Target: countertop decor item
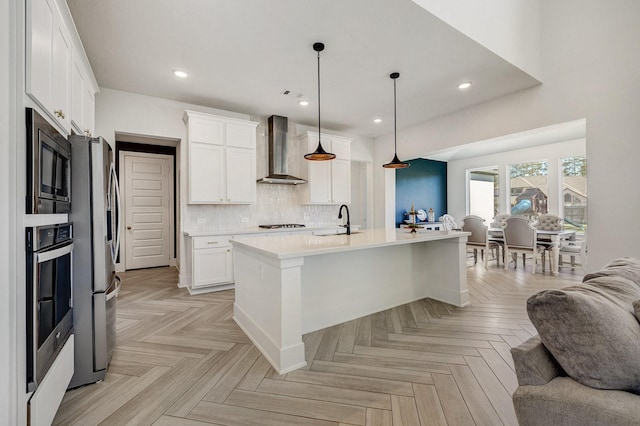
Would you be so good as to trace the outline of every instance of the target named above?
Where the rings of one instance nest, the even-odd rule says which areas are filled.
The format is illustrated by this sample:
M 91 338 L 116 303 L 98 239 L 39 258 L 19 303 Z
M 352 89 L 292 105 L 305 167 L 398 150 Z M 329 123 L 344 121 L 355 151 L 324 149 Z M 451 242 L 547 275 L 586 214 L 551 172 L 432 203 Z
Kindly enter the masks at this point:
M 394 157 L 392 161 L 383 165 L 384 168 L 405 168 L 410 166 L 409 162 L 404 162 L 400 161 L 397 155 L 397 129 L 396 96 L 396 80 L 399 76 L 398 72 L 390 73 L 390 77 L 393 81 L 394 85 Z
M 332 153 L 326 152 L 323 148 L 321 144 L 321 124 L 320 117 L 321 119 L 320 110 L 320 52 L 324 50 L 324 43 L 317 42 L 313 44 L 313 49 L 317 52 L 318 72 L 318 145 L 316 149 L 313 153 L 309 153 L 304 156 L 305 159 L 315 161 L 321 161 L 332 160 L 336 158 L 336 155 Z

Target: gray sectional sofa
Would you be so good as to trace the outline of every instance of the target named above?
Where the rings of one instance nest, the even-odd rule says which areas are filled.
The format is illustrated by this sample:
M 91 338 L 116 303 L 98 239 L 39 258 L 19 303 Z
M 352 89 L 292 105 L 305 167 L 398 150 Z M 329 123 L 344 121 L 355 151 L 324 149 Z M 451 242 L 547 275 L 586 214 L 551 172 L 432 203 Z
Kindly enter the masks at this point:
M 526 311 L 539 334 L 511 350 L 519 385 L 512 398 L 520 426 L 537 425 L 640 425 L 640 260 L 632 258 L 621 258 L 613 261 L 599 271 L 585 275 L 582 284 L 558 290 L 545 290 L 529 298 Z

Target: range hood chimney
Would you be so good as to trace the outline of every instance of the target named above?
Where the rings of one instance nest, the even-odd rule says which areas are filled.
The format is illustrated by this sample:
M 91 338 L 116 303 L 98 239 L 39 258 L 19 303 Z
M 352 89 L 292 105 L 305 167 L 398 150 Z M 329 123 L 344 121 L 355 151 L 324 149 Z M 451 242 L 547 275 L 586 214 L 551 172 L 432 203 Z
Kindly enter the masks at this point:
M 293 185 L 307 183 L 304 179 L 295 177 L 288 174 L 287 155 L 287 144 L 288 120 L 286 117 L 271 115 L 268 119 L 269 173 L 267 177 L 258 180 L 257 183 L 282 184 L 289 184 Z

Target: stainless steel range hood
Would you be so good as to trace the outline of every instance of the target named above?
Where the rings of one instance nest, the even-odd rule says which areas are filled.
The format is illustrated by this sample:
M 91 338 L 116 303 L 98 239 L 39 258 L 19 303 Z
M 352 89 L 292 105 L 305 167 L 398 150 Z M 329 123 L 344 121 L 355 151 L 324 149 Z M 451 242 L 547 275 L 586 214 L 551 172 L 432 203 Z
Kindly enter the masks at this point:
M 287 144 L 288 118 L 274 115 L 268 118 L 269 169 L 269 175 L 257 181 L 258 183 L 281 184 L 287 184 L 294 185 L 307 183 L 304 179 L 295 177 L 288 174 L 287 155 Z

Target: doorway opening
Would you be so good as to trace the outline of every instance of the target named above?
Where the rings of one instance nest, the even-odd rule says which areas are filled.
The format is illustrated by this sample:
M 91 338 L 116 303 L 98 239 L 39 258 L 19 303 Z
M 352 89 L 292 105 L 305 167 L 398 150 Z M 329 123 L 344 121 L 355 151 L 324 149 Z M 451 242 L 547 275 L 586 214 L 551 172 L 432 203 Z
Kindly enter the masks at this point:
M 177 244 L 176 231 L 178 222 L 176 195 L 176 147 L 179 141 L 149 137 L 117 134 L 116 147 L 116 167 L 120 181 L 123 218 L 121 228 L 122 241 L 116 267 L 117 271 L 176 265 Z

